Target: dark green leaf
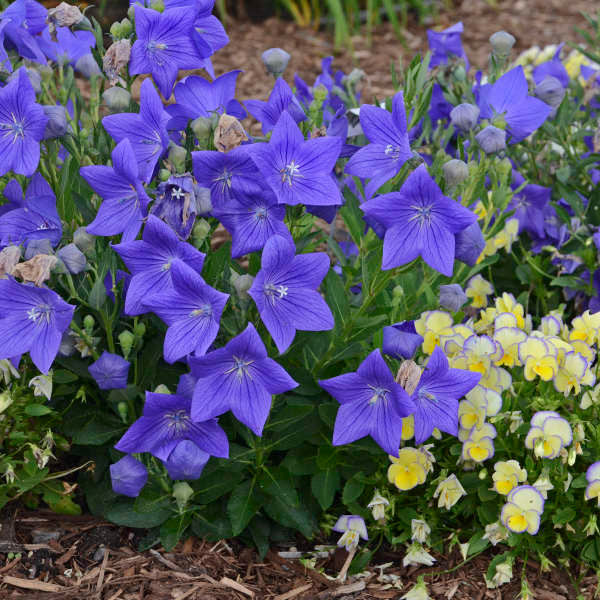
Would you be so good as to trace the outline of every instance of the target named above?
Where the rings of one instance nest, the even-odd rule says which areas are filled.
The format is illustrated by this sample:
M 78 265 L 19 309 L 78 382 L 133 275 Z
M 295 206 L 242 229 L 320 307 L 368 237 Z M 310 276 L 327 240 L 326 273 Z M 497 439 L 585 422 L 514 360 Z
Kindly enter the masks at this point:
M 121 526 L 146 529 L 158 526 L 167 520 L 172 513 L 171 509 L 162 509 L 149 513 L 140 513 L 134 510 L 134 502 L 131 500 L 119 500 L 114 505 L 109 508 L 105 514 L 105 518 L 114 523 Z
M 256 491 L 256 480 L 254 479 L 242 483 L 233 490 L 227 505 L 227 513 L 232 526 L 233 536 L 239 535 L 246 527 L 252 518 L 261 507 L 261 502 Z
M 32 416 L 41 416 L 46 415 L 52 412 L 52 409 L 44 405 L 40 404 L 30 404 L 25 407 L 24 411 L 27 415 Z
M 330 469 L 328 470 L 322 471 L 314 475 L 311 480 L 311 489 L 314 495 L 317 499 L 321 507 L 325 512 L 333 503 L 336 493 L 340 487 L 340 476 L 337 469 Z

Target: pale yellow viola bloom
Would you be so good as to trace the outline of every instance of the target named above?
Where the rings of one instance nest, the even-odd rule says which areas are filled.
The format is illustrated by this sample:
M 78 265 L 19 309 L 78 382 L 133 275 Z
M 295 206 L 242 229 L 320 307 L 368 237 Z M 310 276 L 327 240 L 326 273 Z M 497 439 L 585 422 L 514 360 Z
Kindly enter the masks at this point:
M 502 354 L 495 362 L 496 365 L 510 367 L 521 366 L 518 349 L 520 343 L 524 342 L 527 338 L 526 332 L 515 326 L 504 326 L 496 329 L 493 335 L 493 339 L 497 342 L 502 350 Z M 496 325 L 499 317 L 503 315 L 509 315 L 516 320 L 516 317 L 511 313 L 504 313 L 495 320 Z
M 525 482 L 527 478 L 527 471 L 521 467 L 517 460 L 512 460 L 505 461 L 499 461 L 494 464 L 494 472 L 492 476 L 493 484 L 493 489 L 498 493 L 502 495 L 506 495 L 520 483 Z
M 591 346 L 597 342 L 600 332 L 600 312 L 592 314 L 591 315 L 588 309 L 583 314 L 573 319 L 571 323 L 571 330 L 569 336 L 569 341 L 576 340 L 581 340 Z
M 525 314 L 524 307 L 516 301 L 515 297 L 510 293 L 504 292 L 501 296 L 496 298 L 495 307 L 498 313 L 508 312 L 514 314 L 517 320 L 517 326 L 521 329 L 525 329 Z
M 439 343 L 444 352 L 447 357 L 451 357 L 457 354 L 462 350 L 465 340 L 474 335 L 474 330 L 469 326 L 461 324 L 457 324 L 450 328 L 448 332 L 439 336 Z
M 479 428 L 473 428 L 468 439 L 464 442 L 462 450 L 462 460 L 471 460 L 477 463 L 483 462 L 493 457 L 494 453 L 494 445 L 492 437 L 486 435 L 488 432 L 488 428 L 483 427 Z
M 583 381 L 588 370 L 588 361 L 580 354 L 573 351 L 566 353 L 559 361 L 559 369 L 554 379 L 554 386 L 557 391 L 563 393 L 566 397 L 573 391 L 577 396 L 581 391 L 581 382 Z
M 414 322 L 416 332 L 424 338 L 422 346 L 423 350 L 426 354 L 432 354 L 435 347 L 439 345 L 440 341 L 440 335 L 450 334 L 453 323 L 452 317 L 447 312 L 441 311 L 427 311 L 422 314 L 420 319 Z
M 466 400 L 475 405 L 485 404 L 486 408 L 486 416 L 489 417 L 497 415 L 502 408 L 502 396 L 497 392 L 491 389 L 486 388 L 478 383 L 470 392 L 465 395 Z
M 534 450 L 535 455 L 541 458 L 556 458 L 560 453 L 562 449 L 571 444 L 573 437 L 571 426 L 565 419 L 548 411 L 543 411 L 535 415 L 531 422 L 531 427 L 527 435 L 525 442 L 526 448 Z M 546 415 L 542 422 L 537 416 L 541 414 Z
M 438 507 L 449 509 L 457 503 L 460 498 L 467 494 L 460 482 L 454 474 L 452 474 L 439 483 L 434 493 L 434 498 L 438 498 Z
M 466 400 L 459 401 L 458 416 L 460 427 L 464 429 L 470 430 L 475 427 L 481 427 L 483 424 L 487 415 L 487 402 L 484 396 L 474 401 Z
M 600 480 L 594 480 L 589 483 L 586 488 L 584 496 L 586 501 L 593 500 L 591 499 L 596 499 L 599 507 L 600 507 Z
M 400 449 L 398 457 L 389 456 L 392 463 L 388 469 L 388 481 L 396 486 L 399 490 L 404 491 L 409 490 L 425 482 L 427 473 L 425 462 L 425 457 L 417 449 L 407 447 Z
M 522 533 L 526 532 L 534 536 L 539 529 L 540 521 L 540 514 L 533 510 L 524 510 L 518 506 L 510 502 L 504 505 L 501 514 L 501 522 L 510 530 L 515 533 Z
M 493 287 L 491 283 L 485 280 L 479 273 L 470 279 L 465 289 L 465 293 L 467 297 L 472 299 L 471 305 L 475 308 L 483 308 L 487 306 L 487 297 L 493 293 Z
M 525 367 L 524 372 L 525 377 L 529 382 L 539 376 L 543 381 L 549 381 L 553 379 L 558 369 L 557 352 L 556 348 L 541 338 L 531 336 L 525 341 L 520 343 L 518 347 L 519 355 L 520 360 Z

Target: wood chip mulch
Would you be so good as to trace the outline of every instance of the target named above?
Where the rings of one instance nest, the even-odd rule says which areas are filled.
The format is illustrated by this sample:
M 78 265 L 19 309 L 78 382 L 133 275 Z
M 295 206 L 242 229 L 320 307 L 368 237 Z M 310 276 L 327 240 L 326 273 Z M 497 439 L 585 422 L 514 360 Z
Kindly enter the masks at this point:
M 214 543 L 190 538 L 168 553 L 159 545 L 140 553 L 137 549 L 144 532 L 118 527 L 90 516 L 63 516 L 43 511 L 27 512 L 20 508 L 15 520 L 13 515 L 4 518 L 0 532 L 0 599 L 5 600 L 225 600 L 229 599 L 300 600 L 355 600 L 398 599 L 412 587 L 420 575 L 424 575 L 432 598 L 450 600 L 492 600 L 515 599 L 519 594 L 522 565 L 518 563 L 513 568 L 515 576 L 512 582 L 497 589 L 487 589 L 483 577 L 494 553 L 487 552 L 464 564 L 457 551 L 447 556 L 438 556 L 434 567 L 402 567 L 404 552 L 380 551 L 365 572 L 342 583 L 333 581 L 346 557 L 345 551 L 340 550 L 317 562 L 314 569 L 306 568 L 300 561 L 281 557 L 278 552 L 290 549 L 290 545 L 272 548 L 262 560 L 253 549 L 245 547 L 235 540 Z M 591 600 L 596 590 L 597 578 L 591 574 L 580 573 L 574 564 L 570 569 L 570 576 L 580 579 L 578 596 L 566 569 L 554 568 L 548 573 L 541 573 L 539 564 L 531 561 L 525 571 L 529 585 L 538 600 Z
M 427 51 L 426 28 L 431 27 L 445 27 L 462 20 L 464 25 L 463 45 L 474 68 L 486 68 L 490 49 L 488 40 L 491 34 L 502 29 L 512 33 L 517 39 L 513 56 L 535 45 L 543 46 L 563 42 L 583 43 L 583 39 L 574 29 L 575 25 L 587 30 L 587 24 L 581 13 L 595 14 L 599 6 L 596 0 L 453 0 L 434 4 L 450 6 L 446 9 L 441 8 L 433 21 L 427 25 L 419 25 L 410 18 L 405 35 L 405 46 L 401 43 L 388 22 L 376 27 L 370 39 L 365 33 L 354 36 L 346 48 L 335 50 L 331 33 L 298 27 L 292 22 L 272 18 L 262 22 L 232 21 L 225 25 L 231 42 L 212 57 L 217 75 L 233 69 L 242 69 L 243 73 L 239 76 L 236 96 L 241 100 L 252 98 L 266 100 L 273 86 L 273 79 L 266 74 L 261 59 L 262 52 L 271 47 L 282 47 L 293 56 L 284 77 L 290 82 L 295 71 L 311 85 L 321 69 L 321 58 L 331 55 L 336 56 L 332 67 L 348 73 L 355 67 L 363 69 L 367 75 L 363 91 L 363 102 L 372 102 L 374 95 L 380 99 L 394 92 L 391 81 L 390 66 L 392 61 L 397 67 L 400 61 L 406 66 L 416 53 Z

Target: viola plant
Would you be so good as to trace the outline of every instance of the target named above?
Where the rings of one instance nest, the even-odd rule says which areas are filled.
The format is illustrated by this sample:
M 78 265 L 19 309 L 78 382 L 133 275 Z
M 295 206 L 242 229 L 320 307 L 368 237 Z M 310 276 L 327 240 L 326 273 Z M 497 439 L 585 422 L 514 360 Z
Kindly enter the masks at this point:
M 187 533 L 211 539 L 237 536 L 266 553 L 272 540 L 340 533 L 349 556 L 340 578 L 363 568 L 383 541 L 404 552 L 403 565 L 429 565 L 456 543 L 467 561 L 491 545 L 504 549 L 490 564 L 489 586 L 508 581 L 517 557 L 600 566 L 597 508 L 600 491 L 597 360 L 600 333 L 598 248 L 600 159 L 597 125 L 600 96 L 600 24 L 582 49 L 568 55 L 563 47 L 525 54 L 510 64 L 511 35 L 494 34 L 488 74 L 473 73 L 460 40 L 462 24 L 429 35 L 431 51 L 394 77 L 395 94 L 376 104 L 360 94 L 360 73 L 334 71 L 329 57 L 314 84 L 286 76 L 286 51 L 267 48 L 263 59 L 275 81 L 268 99 L 236 99 L 237 72 L 215 73 L 210 57 L 229 41 L 209 2 L 166 0 L 161 4 L 132 1 L 128 18 L 110 27 L 110 46 L 93 18 L 61 24 L 38 2 L 18 0 L 0 12 L 1 107 L 0 114 L 0 421 L 2 430 L 0 506 L 19 498 L 30 508 L 43 503 L 62 513 L 86 510 L 118 524 L 148 529 L 143 545 L 171 548 Z M 181 68 L 195 71 L 178 81 Z M 421 582 L 412 594 L 427 594 Z

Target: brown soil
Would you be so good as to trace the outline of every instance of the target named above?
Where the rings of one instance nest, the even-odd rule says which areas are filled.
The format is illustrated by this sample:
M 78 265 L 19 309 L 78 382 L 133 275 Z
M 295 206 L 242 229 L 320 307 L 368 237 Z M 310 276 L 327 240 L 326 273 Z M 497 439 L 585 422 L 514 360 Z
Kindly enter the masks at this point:
M 331 34 L 298 28 L 294 23 L 272 19 L 260 23 L 233 21 L 226 25 L 231 43 L 212 57 L 217 74 L 234 69 L 244 69 L 239 79 L 237 97 L 242 100 L 250 98 L 266 99 L 272 87 L 272 79 L 266 74 L 260 58 L 263 51 L 270 47 L 282 47 L 293 55 L 285 77 L 289 82 L 297 71 L 310 85 L 320 70 L 321 58 L 334 54 L 334 69 L 341 69 L 348 73 L 355 67 L 363 69 L 367 75 L 363 98 L 365 102 L 371 102 L 374 95 L 380 98 L 393 93 L 390 72 L 391 63 L 398 65 L 401 59 L 406 66 L 416 53 L 427 50 L 426 26 L 410 23 L 405 35 L 405 48 L 389 24 L 383 24 L 374 30 L 371 40 L 365 35 L 353 36 L 350 47 L 335 51 Z M 574 30 L 575 26 L 585 29 L 587 24 L 580 12 L 594 14 L 598 7 L 597 0 L 465 0 L 461 2 L 454 0 L 452 10 L 441 10 L 430 27 L 445 27 L 461 20 L 464 24 L 463 45 L 474 68 L 484 68 L 488 60 L 489 48 L 488 38 L 493 32 L 504 29 L 517 38 L 514 55 L 534 45 L 542 46 L 564 41 L 580 43 L 584 41 Z
M 522 563 L 514 564 L 514 581 L 494 590 L 487 589 L 483 578 L 494 552 L 487 552 L 464 564 L 457 550 L 448 556 L 435 555 L 438 561 L 434 567 L 401 567 L 404 552 L 380 551 L 366 572 L 341 584 L 326 578 L 337 574 L 347 554 L 341 550 L 317 563 L 314 569 L 307 569 L 299 561 L 282 558 L 277 553 L 290 547 L 273 547 L 264 559 L 235 540 L 213 543 L 191 538 L 168 553 L 160 545 L 144 552 L 137 552 L 141 532 L 118 527 L 89 516 L 69 517 L 42 511 L 30 512 L 20 511 L 15 522 L 5 518 L 1 532 L 5 534 L 16 524 L 10 540 L 0 537 L 0 597 L 4 600 L 110 600 L 246 600 L 250 598 L 269 600 L 323 600 L 333 598 L 344 600 L 398 599 L 412 587 L 420 576 L 424 575 L 432 598 L 442 600 L 497 600 L 517 598 L 521 588 Z M 537 600 L 592 600 L 598 578 L 591 575 L 582 577 L 578 596 L 565 569 L 556 569 L 542 574 L 538 564 L 529 562 L 525 576 Z M 33 544 L 33 531 L 60 532 L 58 538 L 41 544 Z M 8 550 L 21 555 L 8 560 Z M 571 575 L 578 578 L 578 570 L 572 566 Z M 394 586 L 389 580 L 400 581 Z

